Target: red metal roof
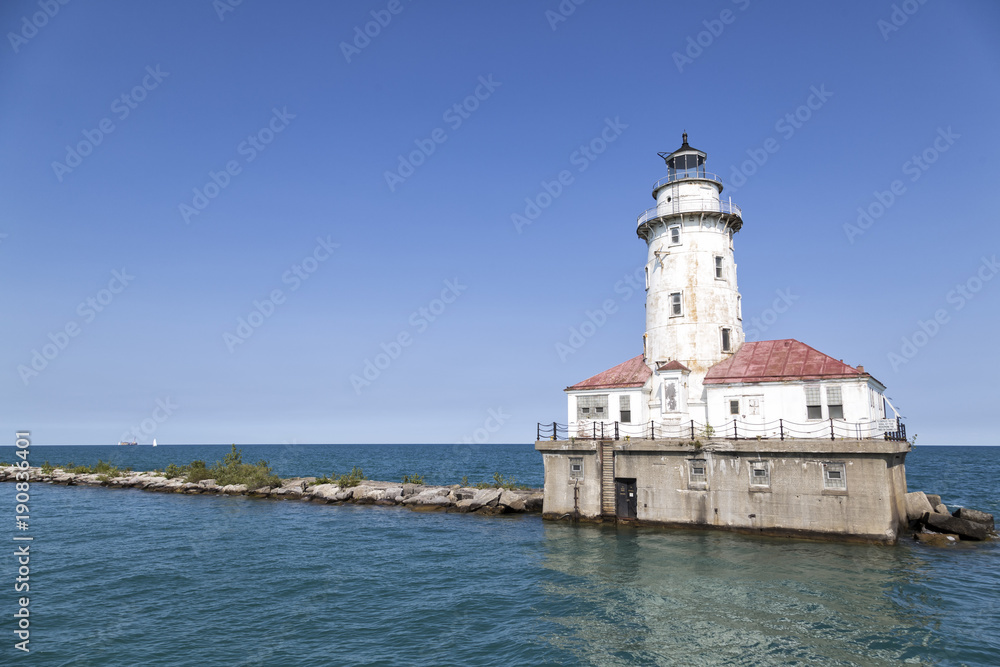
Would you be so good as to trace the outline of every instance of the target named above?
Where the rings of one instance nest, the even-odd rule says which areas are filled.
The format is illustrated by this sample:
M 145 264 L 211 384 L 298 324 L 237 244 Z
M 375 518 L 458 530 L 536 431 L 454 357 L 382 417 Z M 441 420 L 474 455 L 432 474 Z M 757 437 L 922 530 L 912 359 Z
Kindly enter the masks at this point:
M 644 362 L 643 355 L 640 355 L 576 384 L 566 388 L 566 391 L 577 390 L 642 387 L 653 373 Z
M 843 378 L 859 378 L 868 374 L 820 352 L 802 342 L 792 339 L 744 343 L 734 356 L 713 366 L 705 377 L 704 384 L 748 383 Z

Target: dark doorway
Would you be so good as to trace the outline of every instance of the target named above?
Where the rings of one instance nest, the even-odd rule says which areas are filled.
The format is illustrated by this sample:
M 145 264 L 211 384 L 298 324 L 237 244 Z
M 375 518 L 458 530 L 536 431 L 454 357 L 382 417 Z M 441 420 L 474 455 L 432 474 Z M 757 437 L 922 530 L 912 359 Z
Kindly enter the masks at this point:
M 616 517 L 620 519 L 633 519 L 637 518 L 637 491 L 635 479 L 615 479 L 616 497 Z

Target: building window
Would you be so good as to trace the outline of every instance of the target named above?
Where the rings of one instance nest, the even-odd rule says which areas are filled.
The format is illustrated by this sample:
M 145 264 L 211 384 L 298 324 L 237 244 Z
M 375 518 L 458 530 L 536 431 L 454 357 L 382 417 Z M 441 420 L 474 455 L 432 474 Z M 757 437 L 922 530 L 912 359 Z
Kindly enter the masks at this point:
M 620 419 L 622 423 L 631 423 L 630 395 L 622 395 L 619 397 L 620 409 Z
M 805 391 L 807 411 L 807 419 L 814 420 L 822 419 L 822 410 L 820 394 L 820 386 L 816 384 L 805 386 Z
M 670 380 L 665 380 L 663 387 L 663 407 L 665 412 L 677 412 L 678 410 L 677 382 Z
M 837 489 L 842 490 L 846 489 L 846 472 L 844 463 L 823 463 L 824 485 L 824 489 Z
M 715 278 L 720 280 L 724 280 L 723 265 L 723 256 L 715 256 Z
M 608 394 L 601 395 L 581 395 L 577 397 L 578 415 L 578 420 L 590 419 L 601 420 L 606 419 L 608 412 Z
M 722 352 L 732 352 L 731 341 L 731 328 L 722 328 Z
M 738 399 L 730 399 L 729 402 L 729 414 L 738 416 L 740 413 L 740 403 Z
M 742 321 L 742 315 L 741 296 L 737 295 L 737 318 Z
M 644 268 L 645 274 L 645 289 L 648 290 L 650 285 L 649 280 L 649 268 L 648 266 Z
M 750 484 L 756 486 L 770 486 L 769 470 L 767 462 L 755 462 L 751 464 L 750 475 Z
M 683 315 L 683 309 L 682 292 L 674 292 L 669 295 L 670 313 L 671 317 Z
M 827 386 L 826 392 L 828 415 L 830 419 L 844 419 L 844 416 L 841 387 L 837 386 Z
M 687 463 L 689 464 L 689 482 L 695 484 L 707 482 L 706 463 L 704 460 L 691 460 Z
M 670 245 L 678 245 L 681 243 L 680 238 L 681 230 L 680 226 L 673 226 L 669 228 L 670 240 Z
M 570 469 L 570 479 L 583 479 L 584 475 L 584 466 L 582 457 L 572 457 L 569 459 Z

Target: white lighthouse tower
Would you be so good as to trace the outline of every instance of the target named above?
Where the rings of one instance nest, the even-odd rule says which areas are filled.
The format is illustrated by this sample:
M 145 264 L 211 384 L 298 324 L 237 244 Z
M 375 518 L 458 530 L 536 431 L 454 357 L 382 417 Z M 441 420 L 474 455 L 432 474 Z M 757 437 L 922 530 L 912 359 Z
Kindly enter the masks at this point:
M 717 176 L 706 171 L 706 153 L 691 147 L 684 132 L 681 147 L 670 154 L 658 153 L 666 162 L 667 176 L 654 183 L 652 195 L 658 204 L 638 217 L 637 235 L 648 244 L 648 258 L 646 266 L 646 328 L 643 351 L 645 361 L 654 374 L 649 401 L 650 414 L 669 422 L 676 418 L 706 420 L 706 401 L 703 388 L 704 377 L 712 366 L 730 357 L 744 340 L 733 240 L 734 235 L 742 226 L 741 210 L 729 200 L 722 198 L 723 185 Z

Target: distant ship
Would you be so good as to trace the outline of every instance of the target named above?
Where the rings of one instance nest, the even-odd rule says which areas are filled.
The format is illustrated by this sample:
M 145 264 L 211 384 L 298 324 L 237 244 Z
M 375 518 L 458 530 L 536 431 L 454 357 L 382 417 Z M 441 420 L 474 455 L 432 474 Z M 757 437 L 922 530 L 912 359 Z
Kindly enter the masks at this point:
M 121 441 L 117 444 L 120 446 L 134 446 L 138 445 L 136 440 L 131 440 L 133 441 Z

